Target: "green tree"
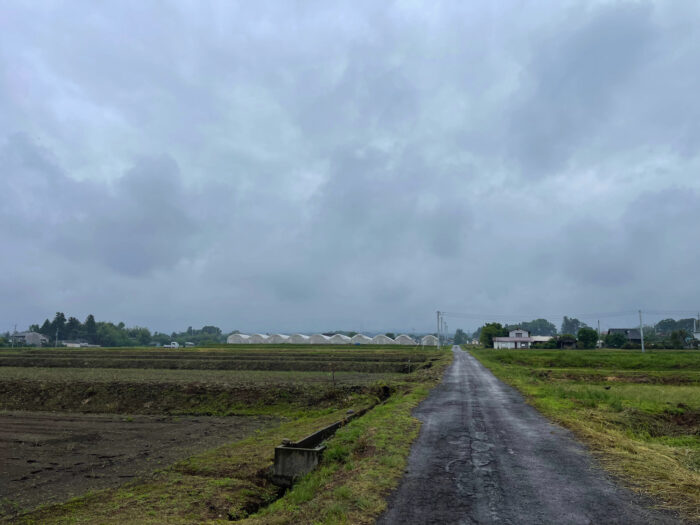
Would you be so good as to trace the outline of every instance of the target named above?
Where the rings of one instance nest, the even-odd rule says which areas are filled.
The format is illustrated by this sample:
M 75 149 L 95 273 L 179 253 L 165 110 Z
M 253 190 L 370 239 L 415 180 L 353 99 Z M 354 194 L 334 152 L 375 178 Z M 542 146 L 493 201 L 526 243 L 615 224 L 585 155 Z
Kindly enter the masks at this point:
M 73 340 L 77 339 L 81 337 L 82 328 L 82 324 L 77 318 L 73 317 L 69 317 L 65 328 L 66 332 L 65 335 L 65 339 L 69 340 Z
M 547 320 L 542 318 L 531 321 L 522 323 L 520 326 L 523 329 L 528 331 L 531 335 L 548 336 L 553 336 L 557 334 L 557 329 L 555 325 Z
M 687 331 L 680 329 L 678 330 L 674 330 L 670 335 L 670 340 L 669 338 L 671 344 L 674 349 L 680 349 L 685 348 L 686 344 L 686 340 L 690 334 Z
M 85 336 L 89 344 L 97 344 L 97 328 L 94 316 L 91 314 L 89 314 L 86 319 L 84 325 Z
M 51 322 L 47 319 L 46 319 L 42 325 L 39 331 L 42 335 L 49 337 L 51 336 L 52 328 Z
M 58 330 L 58 338 L 65 338 L 66 316 L 61 312 L 57 312 L 55 317 L 51 325 L 52 331 L 51 329 L 52 334 L 51 335 L 55 337 Z
M 677 324 L 675 320 L 668 318 L 670 319 L 665 319 L 658 322 L 655 326 L 656 331 L 661 334 L 665 335 L 669 335 L 673 331 L 677 329 Z
M 587 327 L 583 327 L 578 330 L 577 335 L 577 340 L 581 347 L 586 349 L 595 348 L 598 340 L 598 335 L 596 331 L 591 328 Z
M 457 329 L 454 336 L 454 343 L 455 345 L 459 345 L 467 343 L 469 339 L 468 340 L 468 335 L 461 329 Z
M 621 348 L 628 340 L 624 334 L 620 333 L 609 333 L 604 337 L 605 346 L 609 348 Z
M 587 327 L 587 325 L 579 320 L 575 318 L 569 318 L 566 316 L 564 316 L 561 328 L 561 334 L 576 334 L 580 328 Z
M 508 332 L 500 323 L 487 323 L 482 327 L 479 338 L 480 342 L 483 346 L 488 348 L 493 347 L 493 338 L 496 337 L 506 336 Z

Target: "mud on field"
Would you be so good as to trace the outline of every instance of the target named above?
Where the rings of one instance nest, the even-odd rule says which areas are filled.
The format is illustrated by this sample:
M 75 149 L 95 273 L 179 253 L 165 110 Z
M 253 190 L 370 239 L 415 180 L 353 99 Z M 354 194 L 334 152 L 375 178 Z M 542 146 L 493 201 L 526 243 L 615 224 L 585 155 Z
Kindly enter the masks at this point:
M 245 438 L 257 430 L 277 423 L 278 419 L 270 417 L 181 417 L 140 415 L 136 416 L 23 412 L 2 412 L 0 419 L 0 519 L 43 504 L 59 502 L 85 493 L 118 485 L 206 449 Z

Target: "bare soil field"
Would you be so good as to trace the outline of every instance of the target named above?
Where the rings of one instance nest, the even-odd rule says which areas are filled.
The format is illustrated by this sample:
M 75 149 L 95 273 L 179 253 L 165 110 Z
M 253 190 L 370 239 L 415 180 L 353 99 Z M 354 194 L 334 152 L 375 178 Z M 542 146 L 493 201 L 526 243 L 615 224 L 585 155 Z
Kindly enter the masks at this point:
M 260 429 L 279 423 L 279 418 L 265 416 L 243 417 L 230 416 L 223 418 L 211 417 L 127 416 L 65 413 L 5 412 L 0 415 L 0 518 L 24 509 L 59 501 L 91 491 L 119 485 L 200 451 L 245 438 Z

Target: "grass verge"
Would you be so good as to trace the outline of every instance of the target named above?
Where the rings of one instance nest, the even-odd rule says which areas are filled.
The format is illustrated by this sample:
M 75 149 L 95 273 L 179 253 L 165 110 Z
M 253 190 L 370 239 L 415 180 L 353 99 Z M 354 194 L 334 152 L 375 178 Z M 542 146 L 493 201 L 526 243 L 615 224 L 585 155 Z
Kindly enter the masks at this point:
M 589 446 L 605 468 L 620 478 L 627 486 L 654 499 L 663 507 L 675 510 L 691 522 L 700 522 L 700 385 L 692 374 L 677 371 L 696 368 L 700 362 L 700 354 L 665 352 L 662 356 L 618 351 L 553 351 L 471 349 L 471 353 L 498 377 L 523 393 L 531 404 L 547 416 L 571 430 Z M 675 382 L 671 379 L 677 375 L 679 380 Z

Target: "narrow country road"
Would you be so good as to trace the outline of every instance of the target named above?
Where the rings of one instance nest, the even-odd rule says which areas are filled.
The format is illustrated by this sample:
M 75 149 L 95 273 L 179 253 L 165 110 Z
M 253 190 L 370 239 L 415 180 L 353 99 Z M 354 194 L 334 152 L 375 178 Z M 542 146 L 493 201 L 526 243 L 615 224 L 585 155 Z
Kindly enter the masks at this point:
M 551 423 L 525 402 L 519 393 L 499 380 L 473 357 L 454 346 L 454 360 L 442 381 L 413 414 L 424 423 L 411 451 L 407 471 L 399 487 L 390 497 L 388 510 L 376 523 L 381 524 L 573 524 L 669 524 L 678 522 L 668 514 L 648 509 L 630 492 L 617 486 L 595 463 L 589 454 L 570 432 Z

